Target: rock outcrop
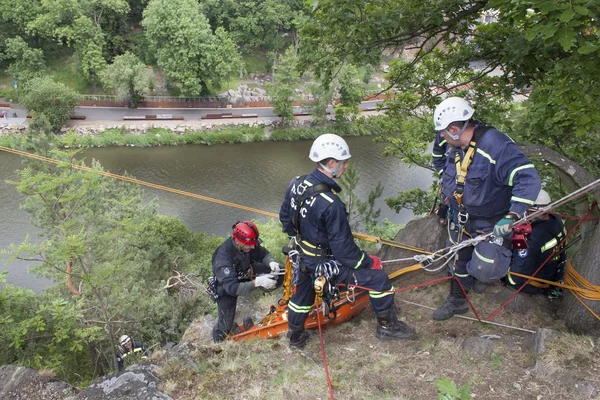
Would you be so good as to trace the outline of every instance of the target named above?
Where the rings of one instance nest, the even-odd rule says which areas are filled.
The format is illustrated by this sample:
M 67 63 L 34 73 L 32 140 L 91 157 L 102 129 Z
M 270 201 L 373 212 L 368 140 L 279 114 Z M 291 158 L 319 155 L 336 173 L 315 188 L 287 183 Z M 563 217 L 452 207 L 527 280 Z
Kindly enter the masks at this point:
M 74 394 L 78 391 L 67 383 L 60 381 L 52 374 L 47 374 L 22 366 L 5 365 L 0 367 L 0 399 L 5 400 L 63 400 L 67 397 Z
M 76 395 L 63 400 L 172 400 L 172 398 L 159 391 L 157 388 L 160 383 L 158 376 L 159 366 L 151 364 L 139 364 L 133 365 L 122 372 L 110 374 L 95 381 L 87 388 Z

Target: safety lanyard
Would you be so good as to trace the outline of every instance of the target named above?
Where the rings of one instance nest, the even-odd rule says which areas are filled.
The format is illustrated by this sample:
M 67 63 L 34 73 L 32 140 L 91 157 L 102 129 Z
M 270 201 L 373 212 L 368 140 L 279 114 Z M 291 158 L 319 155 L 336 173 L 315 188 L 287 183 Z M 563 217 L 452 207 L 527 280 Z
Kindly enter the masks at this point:
M 476 148 L 476 141 L 471 141 L 466 151 L 463 159 L 461 160 L 460 150 L 455 152 L 456 180 L 456 188 L 453 195 L 459 205 L 462 206 L 462 202 L 467 172 L 470 165 L 473 159 Z

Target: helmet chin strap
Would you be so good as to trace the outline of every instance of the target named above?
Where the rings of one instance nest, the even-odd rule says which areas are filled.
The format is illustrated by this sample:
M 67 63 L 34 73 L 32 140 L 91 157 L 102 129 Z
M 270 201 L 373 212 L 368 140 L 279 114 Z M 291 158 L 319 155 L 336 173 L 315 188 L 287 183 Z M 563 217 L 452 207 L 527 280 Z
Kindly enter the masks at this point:
M 332 170 L 323 164 L 324 163 L 319 162 L 319 165 L 326 171 L 331 174 L 333 179 L 336 180 L 341 166 L 344 163 L 339 161 L 338 162 L 337 166 L 335 170 Z
M 458 133 L 457 135 L 452 135 L 448 129 L 446 128 L 445 130 L 449 137 L 453 139 L 454 140 L 458 140 L 462 133 L 466 130 L 468 123 L 468 121 L 465 121 L 462 128 L 461 129 Z

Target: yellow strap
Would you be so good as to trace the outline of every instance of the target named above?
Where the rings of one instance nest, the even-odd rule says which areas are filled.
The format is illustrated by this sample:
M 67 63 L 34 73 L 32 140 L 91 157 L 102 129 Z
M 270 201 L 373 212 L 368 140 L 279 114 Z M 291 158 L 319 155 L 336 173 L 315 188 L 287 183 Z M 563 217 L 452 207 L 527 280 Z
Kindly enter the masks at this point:
M 471 141 L 463 159 L 461 162 L 460 152 L 458 151 L 455 152 L 455 163 L 457 176 L 456 179 L 457 184 L 464 185 L 469 167 L 473 159 L 475 153 L 476 145 L 475 141 Z M 455 190 L 454 196 L 458 204 L 462 204 L 462 199 L 463 193 L 459 193 Z

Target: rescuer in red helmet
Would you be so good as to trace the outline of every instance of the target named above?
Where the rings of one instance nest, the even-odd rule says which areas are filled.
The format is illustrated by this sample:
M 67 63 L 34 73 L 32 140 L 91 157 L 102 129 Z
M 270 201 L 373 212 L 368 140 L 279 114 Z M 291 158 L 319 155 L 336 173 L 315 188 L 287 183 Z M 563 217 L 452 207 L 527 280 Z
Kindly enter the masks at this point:
M 280 264 L 276 262 L 270 252 L 261 246 L 259 230 L 253 222 L 245 220 L 234 224 L 232 228 L 232 236 L 225 240 L 215 251 L 212 258 L 212 266 L 218 311 L 218 319 L 213 331 L 213 340 L 220 343 L 234 327 L 234 321 L 237 301 L 237 297 L 249 295 L 253 289 L 258 288 L 265 290 L 273 290 L 283 282 L 283 271 Z M 245 319 L 244 325 L 247 329 L 252 325 L 251 320 Z

